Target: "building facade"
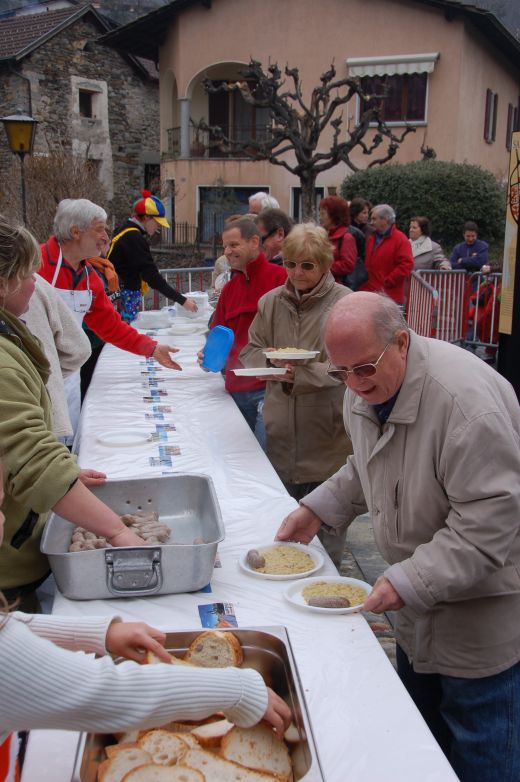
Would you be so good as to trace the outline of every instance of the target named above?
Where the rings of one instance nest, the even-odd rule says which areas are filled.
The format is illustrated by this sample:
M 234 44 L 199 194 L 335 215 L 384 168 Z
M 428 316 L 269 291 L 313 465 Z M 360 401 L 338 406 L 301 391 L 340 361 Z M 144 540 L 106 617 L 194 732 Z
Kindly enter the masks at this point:
M 234 138 L 256 138 L 270 121 L 265 113 L 245 103 L 238 92 L 206 94 L 204 80 L 235 82 L 251 57 L 266 66 L 271 62 L 299 68 L 304 93 L 319 83 L 319 77 L 334 61 L 338 77 L 357 76 L 368 92 L 384 84 L 389 93 L 385 105 L 385 120 L 399 133 L 407 123 L 415 125 L 417 132 L 406 137 L 394 160 L 402 163 L 422 158 L 421 148 L 432 147 L 439 159 L 477 163 L 502 178 L 507 173 L 510 133 L 517 123 L 520 88 L 520 45 L 490 13 L 449 0 L 371 0 L 369 10 L 364 0 L 265 0 L 261 4 L 248 0 L 214 0 L 210 2 L 176 1 L 105 37 L 106 42 L 125 51 L 158 58 L 160 77 L 161 144 L 163 178 L 174 182 L 177 220 L 196 220 L 208 236 L 221 217 L 215 204 L 227 199 L 228 213 L 245 204 L 248 194 L 261 188 L 271 191 L 285 210 L 298 218 L 299 180 L 283 168 L 237 156 L 222 155 L 200 128 L 200 121 L 220 126 Z M 343 163 L 321 174 L 317 181 L 320 193 L 334 192 L 349 172 Z M 355 128 L 362 106 L 357 98 L 344 108 L 343 133 Z M 352 156 L 356 165 L 363 169 L 369 161 L 360 151 Z M 321 137 L 326 148 L 332 137 L 332 129 Z

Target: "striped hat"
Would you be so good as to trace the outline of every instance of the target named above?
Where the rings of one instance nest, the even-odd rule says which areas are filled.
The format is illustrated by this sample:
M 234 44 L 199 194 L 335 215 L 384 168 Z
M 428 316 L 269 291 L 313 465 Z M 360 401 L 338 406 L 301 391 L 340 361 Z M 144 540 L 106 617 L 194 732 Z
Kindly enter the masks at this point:
M 141 194 L 143 197 L 134 202 L 133 207 L 133 212 L 137 215 L 143 216 L 145 215 L 153 217 L 158 224 L 166 228 L 170 227 L 169 223 L 165 216 L 165 206 L 159 198 L 152 196 L 151 192 L 147 190 L 143 190 Z

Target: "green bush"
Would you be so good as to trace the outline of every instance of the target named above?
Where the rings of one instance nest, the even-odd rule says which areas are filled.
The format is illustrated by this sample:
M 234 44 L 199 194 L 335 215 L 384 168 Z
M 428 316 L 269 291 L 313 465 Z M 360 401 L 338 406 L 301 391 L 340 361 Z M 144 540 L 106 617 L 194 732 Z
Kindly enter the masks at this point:
M 356 196 L 366 198 L 374 204 L 389 203 L 396 211 L 398 227 L 407 234 L 410 217 L 423 214 L 431 219 L 433 228 L 432 237 L 443 245 L 445 252 L 450 253 L 455 244 L 463 240 L 462 233 L 465 220 L 473 220 L 479 225 L 479 236 L 490 244 L 493 258 L 500 259 L 500 247 L 503 241 L 505 218 L 505 191 L 491 173 L 475 165 L 430 160 L 403 164 L 394 164 L 376 167 L 355 173 L 345 179 L 341 189 L 342 195 L 349 200 Z

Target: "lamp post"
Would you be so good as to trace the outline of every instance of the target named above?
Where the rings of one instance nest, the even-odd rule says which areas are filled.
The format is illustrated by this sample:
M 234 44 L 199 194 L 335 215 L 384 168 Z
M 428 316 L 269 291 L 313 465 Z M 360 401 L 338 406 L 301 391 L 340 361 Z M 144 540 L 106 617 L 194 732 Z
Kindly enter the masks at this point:
M 17 154 L 20 158 L 21 166 L 21 187 L 23 223 L 27 224 L 25 182 L 24 159 L 26 154 L 31 154 L 33 147 L 37 121 L 30 116 L 19 111 L 12 115 L 0 118 L 0 120 L 4 125 L 10 149 L 13 154 Z

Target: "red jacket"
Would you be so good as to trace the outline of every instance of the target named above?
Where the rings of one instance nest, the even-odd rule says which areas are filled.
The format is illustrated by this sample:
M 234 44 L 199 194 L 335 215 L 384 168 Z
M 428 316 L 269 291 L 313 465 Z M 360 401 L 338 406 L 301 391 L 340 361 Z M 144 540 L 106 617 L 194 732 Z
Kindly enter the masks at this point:
M 377 234 L 370 235 L 366 241 L 365 265 L 369 276 L 367 281 L 360 290 L 379 292 L 383 291 L 398 304 L 404 304 L 405 283 L 409 279 L 414 266 L 414 262 L 410 243 L 406 235 L 393 225 L 390 230 L 389 235 L 383 237 L 376 248 L 374 247 Z
M 344 282 L 344 277 L 352 272 L 354 269 L 357 256 L 357 246 L 354 238 L 349 232 L 347 227 L 343 226 L 338 226 L 329 230 L 328 235 L 330 241 L 334 247 L 333 263 L 331 267 L 331 271 L 336 281 L 342 283 Z
M 259 390 L 265 387 L 265 383 L 253 377 L 237 377 L 231 370 L 235 368 L 244 368 L 238 357 L 243 347 L 247 344 L 249 328 L 256 314 L 258 301 L 265 293 L 285 283 L 287 276 L 285 268 L 268 262 L 264 254 L 260 253 L 256 258 L 248 263 L 244 271 L 236 271 L 221 291 L 211 326 L 222 325 L 231 328 L 234 333 L 234 342 L 226 363 L 225 387 L 230 392 L 241 392 Z
M 111 343 L 123 350 L 148 357 L 154 352 L 157 342 L 142 334 L 122 320 L 120 315 L 116 312 L 104 289 L 102 281 L 91 265 L 82 260 L 77 271 L 64 258 L 54 287 L 69 290 L 87 290 L 86 280 L 88 274 L 89 285 L 93 295 L 90 310 L 85 314 L 84 321 L 86 326 L 105 342 Z M 59 255 L 59 244 L 53 235 L 48 241 L 40 246 L 42 259 L 42 263 L 38 271 L 43 278 L 52 283 Z

